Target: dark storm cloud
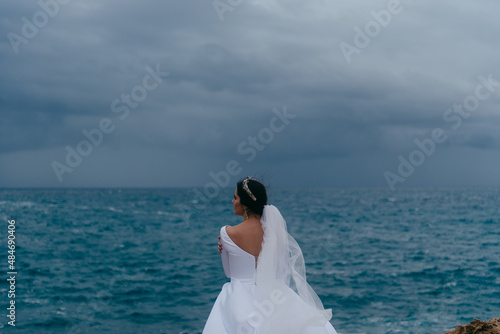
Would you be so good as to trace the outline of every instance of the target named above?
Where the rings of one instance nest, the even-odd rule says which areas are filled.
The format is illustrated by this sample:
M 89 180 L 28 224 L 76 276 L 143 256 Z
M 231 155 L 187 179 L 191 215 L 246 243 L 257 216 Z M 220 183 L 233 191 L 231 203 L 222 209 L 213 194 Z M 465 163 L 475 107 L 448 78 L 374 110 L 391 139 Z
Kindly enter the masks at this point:
M 286 109 L 297 117 L 248 165 L 248 169 L 287 170 L 286 165 L 306 166 L 318 175 L 317 184 L 335 166 L 336 174 L 356 185 L 384 185 L 383 171 L 397 168 L 397 157 L 413 151 L 415 138 L 426 138 L 436 126 L 447 129 L 450 139 L 441 146 L 426 168 L 438 174 L 464 157 L 457 153 L 451 157 L 446 152 L 452 148 L 486 150 L 498 156 L 497 115 L 500 95 L 496 91 L 455 131 L 443 119 L 444 112 L 474 93 L 480 75 L 500 80 L 497 64 L 499 24 L 495 15 L 500 5 L 491 1 L 476 2 L 448 1 L 433 4 L 401 0 L 400 13 L 391 17 L 390 23 L 348 62 L 339 46 L 342 42 L 355 45 L 356 27 L 362 30 L 374 19 L 372 11 L 379 13 L 388 8 L 389 1 L 361 1 L 353 3 L 248 0 L 225 14 L 222 22 L 210 1 L 179 2 L 73 1 L 60 6 L 57 14 L 15 53 L 7 36 L 11 32 L 22 36 L 23 16 L 30 20 L 41 8 L 38 2 L 6 2 L 1 5 L 1 26 L 0 57 L 3 75 L 0 79 L 0 156 L 5 162 L 14 158 L 33 168 L 20 171 L 3 166 L 0 170 L 0 185 L 59 185 L 51 166 L 52 161 L 64 162 L 67 144 L 74 147 L 85 138 L 81 131 L 97 128 L 102 118 L 110 118 L 116 127 L 68 178 L 67 185 L 82 185 L 92 178 L 104 185 L 134 184 L 117 180 L 113 172 L 119 165 L 126 179 L 137 179 L 137 184 L 188 185 L 206 182 L 207 173 L 233 159 L 246 160 L 238 151 L 238 145 L 269 125 L 273 108 Z M 147 66 L 170 73 L 123 121 L 111 108 L 112 102 L 142 83 Z M 150 173 L 134 162 L 140 158 L 153 169 Z M 409 182 L 425 184 L 425 178 L 416 173 Z M 291 171 L 282 178 L 293 176 Z M 441 168 L 431 161 L 439 161 Z

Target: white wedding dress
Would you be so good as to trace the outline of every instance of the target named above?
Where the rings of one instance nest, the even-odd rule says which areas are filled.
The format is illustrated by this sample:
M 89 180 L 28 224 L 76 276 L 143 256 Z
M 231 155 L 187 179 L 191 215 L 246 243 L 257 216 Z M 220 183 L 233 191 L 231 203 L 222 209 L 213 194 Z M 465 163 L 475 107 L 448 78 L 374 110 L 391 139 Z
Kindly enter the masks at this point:
M 338 334 L 330 323 L 331 310 L 324 310 L 317 296 L 305 281 L 305 267 L 303 283 L 300 283 L 302 277 L 294 273 L 294 279 L 299 278 L 292 287 L 285 279 L 281 280 L 276 278 L 276 271 L 267 268 L 265 274 L 258 271 L 257 267 L 261 265 L 278 267 L 271 260 L 273 256 L 262 257 L 277 252 L 277 240 L 272 240 L 272 228 L 267 228 L 262 219 L 264 232 L 264 239 L 261 252 L 257 261 L 256 257 L 237 246 L 228 235 L 225 226 L 221 228 L 220 233 L 222 248 L 221 257 L 225 275 L 232 280 L 224 284 L 221 291 L 216 300 L 203 330 L 203 334 Z M 278 217 L 282 217 L 274 206 L 266 206 L 263 217 L 271 215 L 270 210 Z M 281 231 L 281 239 L 286 234 L 293 244 L 293 239 L 286 231 L 286 224 L 283 219 L 285 232 Z M 315 296 L 304 295 L 309 301 L 304 300 L 300 295 L 300 291 L 309 293 Z M 258 286 L 267 293 L 260 294 L 256 291 Z M 314 297 L 317 304 L 316 308 L 312 301 Z M 306 291 L 304 285 L 311 291 Z M 300 260 L 302 255 L 300 251 Z

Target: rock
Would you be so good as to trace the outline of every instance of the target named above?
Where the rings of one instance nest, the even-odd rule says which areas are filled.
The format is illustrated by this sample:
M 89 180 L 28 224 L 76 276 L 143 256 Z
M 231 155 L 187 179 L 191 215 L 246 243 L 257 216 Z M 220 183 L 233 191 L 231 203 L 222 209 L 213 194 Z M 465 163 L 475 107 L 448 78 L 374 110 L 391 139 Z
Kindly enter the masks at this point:
M 470 323 L 466 325 L 460 325 L 455 330 L 450 331 L 443 334 L 500 334 L 500 318 L 494 318 L 487 322 L 475 319 Z

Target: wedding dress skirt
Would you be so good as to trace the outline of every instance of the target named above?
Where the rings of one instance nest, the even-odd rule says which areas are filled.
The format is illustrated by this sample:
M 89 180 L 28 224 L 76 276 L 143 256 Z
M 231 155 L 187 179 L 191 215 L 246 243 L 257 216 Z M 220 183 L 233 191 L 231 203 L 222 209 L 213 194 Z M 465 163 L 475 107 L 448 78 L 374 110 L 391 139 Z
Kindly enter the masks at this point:
M 338 334 L 328 321 L 324 320 L 321 326 L 314 322 L 315 315 L 314 310 L 291 289 L 283 284 L 268 300 L 258 301 L 255 296 L 256 278 L 256 257 L 239 248 L 230 238 L 226 231 L 226 226 L 222 226 L 220 233 L 222 246 L 221 256 L 225 275 L 232 280 L 224 284 L 214 304 L 203 331 L 203 334 Z M 265 330 L 261 325 L 266 321 L 273 324 Z M 301 328 L 296 327 L 300 324 Z

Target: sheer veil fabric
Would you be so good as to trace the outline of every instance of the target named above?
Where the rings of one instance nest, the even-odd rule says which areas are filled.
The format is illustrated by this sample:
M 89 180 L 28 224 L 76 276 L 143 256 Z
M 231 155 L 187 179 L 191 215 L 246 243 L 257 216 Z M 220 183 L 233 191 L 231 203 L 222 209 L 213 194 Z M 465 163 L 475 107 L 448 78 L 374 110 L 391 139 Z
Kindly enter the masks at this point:
M 255 294 L 257 302 L 271 311 L 270 316 L 263 320 L 259 329 L 259 333 L 288 334 L 299 334 L 313 332 L 308 330 L 320 327 L 324 328 L 332 317 L 332 310 L 324 308 L 320 299 L 312 288 L 307 282 L 306 277 L 305 261 L 300 247 L 294 238 L 288 233 L 286 222 L 278 209 L 272 205 L 265 205 L 261 220 L 264 233 L 261 251 L 257 261 Z

